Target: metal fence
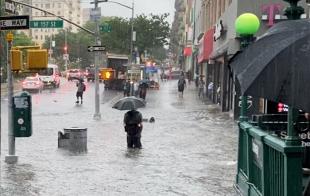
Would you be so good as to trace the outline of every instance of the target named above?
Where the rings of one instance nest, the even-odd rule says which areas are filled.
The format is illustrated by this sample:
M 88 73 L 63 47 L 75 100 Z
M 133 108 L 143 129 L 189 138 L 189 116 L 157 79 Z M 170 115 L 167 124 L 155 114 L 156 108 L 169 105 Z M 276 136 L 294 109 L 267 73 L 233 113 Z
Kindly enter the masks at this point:
M 262 130 L 262 129 L 248 122 L 239 122 L 239 139 L 238 162 L 238 169 L 236 179 L 236 186 L 235 186 L 241 195 L 258 196 L 264 195 L 267 196 L 298 196 L 302 195 L 302 156 L 303 148 L 300 144 L 296 145 L 288 144 L 282 139 L 271 132 Z

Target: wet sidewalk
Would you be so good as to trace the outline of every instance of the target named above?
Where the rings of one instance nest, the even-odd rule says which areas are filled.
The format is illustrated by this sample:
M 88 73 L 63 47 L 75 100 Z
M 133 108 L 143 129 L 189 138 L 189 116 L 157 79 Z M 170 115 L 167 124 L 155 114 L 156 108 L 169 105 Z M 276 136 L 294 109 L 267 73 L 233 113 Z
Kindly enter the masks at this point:
M 205 104 L 198 98 L 194 87 L 190 86 L 185 89 L 183 98 L 179 98 L 177 91 L 177 81 L 169 81 L 160 85 L 160 90 L 149 90 L 146 95 L 147 107 L 140 109 L 144 118 L 155 117 L 155 123 L 144 123 L 142 138 L 143 150 L 127 150 L 126 145 L 126 137 L 122 122 L 125 111 L 119 111 L 111 108 L 111 101 L 102 101 L 101 110 L 102 119 L 98 122 L 92 119 L 94 108 L 91 104 L 93 99 L 92 91 L 85 94 L 85 103 L 89 103 L 82 106 L 72 106 L 72 93 L 64 93 L 51 96 L 34 105 L 33 112 L 33 135 L 29 138 L 16 138 L 16 150 L 19 160 L 17 165 L 8 165 L 3 162 L 4 156 L 7 152 L 7 139 L 3 138 L 1 162 L 1 196 L 27 195 L 63 195 L 100 196 L 104 195 L 121 196 L 125 195 L 146 196 L 170 195 L 211 196 L 225 196 L 234 195 L 233 185 L 236 171 L 237 128 L 235 122 L 230 118 L 228 113 L 219 112 L 218 105 Z M 57 148 L 57 132 L 72 126 L 88 128 L 88 154 L 74 155 Z M 105 92 L 106 97 L 113 96 Z M 8 121 L 4 117 L 3 122 Z M 51 108 L 48 104 L 53 104 Z M 6 135 L 6 131 L 1 135 Z

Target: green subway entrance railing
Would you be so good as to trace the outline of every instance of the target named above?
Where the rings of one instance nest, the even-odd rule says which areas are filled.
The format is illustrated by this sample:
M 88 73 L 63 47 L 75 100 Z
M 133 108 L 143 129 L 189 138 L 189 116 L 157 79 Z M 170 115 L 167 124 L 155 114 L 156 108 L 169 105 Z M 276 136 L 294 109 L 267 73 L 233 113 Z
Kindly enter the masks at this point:
M 306 185 L 302 185 L 302 159 L 303 147 L 300 145 L 292 144 L 287 144 L 284 139 L 280 138 L 275 132 L 279 130 L 264 130 L 257 126 L 258 122 L 239 122 L 239 140 L 238 163 L 238 167 L 236 179 L 236 188 L 241 195 L 262 196 L 260 195 L 271 196 L 301 196 Z M 276 123 L 276 121 L 265 121 L 261 124 L 269 124 Z

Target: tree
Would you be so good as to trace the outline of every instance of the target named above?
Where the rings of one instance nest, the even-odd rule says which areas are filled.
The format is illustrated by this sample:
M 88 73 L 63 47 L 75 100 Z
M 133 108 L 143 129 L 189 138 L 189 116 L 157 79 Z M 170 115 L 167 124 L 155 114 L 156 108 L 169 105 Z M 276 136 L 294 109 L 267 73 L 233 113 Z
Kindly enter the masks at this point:
M 141 54 L 146 50 L 156 58 L 165 59 L 165 51 L 164 47 L 168 42 L 168 38 L 170 31 L 169 23 L 166 20 L 169 14 L 164 14 L 162 15 L 151 15 L 148 17 L 144 15 L 137 16 L 133 21 L 134 29 L 137 33 L 137 40 L 134 45 L 136 46 Z M 106 24 L 110 25 L 112 29 L 112 32 L 100 32 L 100 38 L 102 42 L 102 45 L 106 46 L 108 53 L 129 54 L 130 52 L 131 24 L 129 19 L 117 17 L 102 17 L 99 22 L 100 26 Z M 87 51 L 87 46 L 96 45 L 94 36 L 80 29 L 77 33 L 67 32 L 67 44 L 70 62 L 75 62 L 79 59 L 81 59 L 82 69 L 94 63 L 94 58 L 93 53 Z M 53 37 L 56 43 L 53 55 L 55 57 L 62 63 L 63 49 L 65 41 L 65 31 L 59 31 L 61 32 Z M 95 22 L 89 21 L 83 26 L 91 31 L 95 31 Z M 48 38 L 44 45 L 45 48 L 49 48 L 50 44 L 50 40 Z
M 25 33 L 21 32 L 19 33 L 15 33 L 13 41 L 13 45 L 16 46 L 29 46 L 34 45 L 34 43 L 31 39 L 31 38 L 26 35 Z

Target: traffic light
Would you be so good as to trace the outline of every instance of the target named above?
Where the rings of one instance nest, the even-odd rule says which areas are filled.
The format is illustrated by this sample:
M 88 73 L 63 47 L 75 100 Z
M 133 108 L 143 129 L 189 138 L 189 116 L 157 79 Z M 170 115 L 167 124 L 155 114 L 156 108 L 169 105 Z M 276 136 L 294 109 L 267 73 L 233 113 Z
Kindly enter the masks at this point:
M 106 80 L 110 80 L 114 78 L 114 71 L 116 71 L 110 68 L 103 68 L 105 69 L 101 69 L 100 72 L 101 79 Z
M 47 68 L 48 62 L 48 53 L 46 49 L 42 49 L 30 50 L 31 49 L 27 50 L 27 63 L 26 65 L 28 69 L 42 69 Z
M 18 71 L 22 69 L 23 62 L 22 59 L 22 51 L 18 50 L 11 50 L 11 67 L 12 71 Z
M 63 49 L 64 50 L 64 54 L 67 54 L 67 49 L 68 49 L 66 45 L 65 45 Z

